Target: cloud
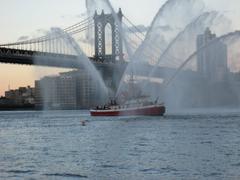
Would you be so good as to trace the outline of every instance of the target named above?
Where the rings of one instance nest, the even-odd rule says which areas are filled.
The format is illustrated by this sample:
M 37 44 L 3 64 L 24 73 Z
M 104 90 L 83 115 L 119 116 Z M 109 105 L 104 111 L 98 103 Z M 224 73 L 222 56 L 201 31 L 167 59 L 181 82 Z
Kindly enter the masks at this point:
M 138 32 L 142 33 L 147 32 L 149 28 L 148 26 L 142 25 L 138 25 L 134 26 L 128 27 L 129 31 L 131 31 L 131 33 L 140 33 Z
M 75 16 L 77 18 L 86 18 L 87 14 L 86 13 L 82 13 Z
M 78 37 L 78 42 L 84 43 L 87 44 L 93 45 L 95 41 L 93 40 L 95 39 L 91 38 L 80 37 L 79 39 Z
M 44 29 L 38 29 L 37 28 L 36 33 L 43 35 L 46 35 L 50 32 L 48 30 Z
M 20 36 L 17 41 L 24 41 L 29 39 L 31 37 L 27 36 Z
M 21 36 L 16 40 L 19 41 L 24 41 L 36 38 L 47 35 L 50 33 L 48 30 L 44 29 L 38 29 L 34 32 L 30 34 L 32 35 L 27 36 L 25 35 Z
M 82 19 L 87 17 L 87 14 L 86 13 L 83 13 L 75 15 L 69 14 L 61 15 L 60 18 L 65 19 L 80 19 L 78 18 Z
M 157 28 L 161 29 L 163 31 L 171 31 L 173 29 L 169 26 L 158 26 Z

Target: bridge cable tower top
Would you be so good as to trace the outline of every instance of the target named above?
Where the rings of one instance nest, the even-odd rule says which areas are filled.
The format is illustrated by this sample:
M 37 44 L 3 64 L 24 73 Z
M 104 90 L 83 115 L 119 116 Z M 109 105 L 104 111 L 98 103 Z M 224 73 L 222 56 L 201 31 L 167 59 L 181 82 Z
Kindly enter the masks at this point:
M 117 14 L 117 19 L 116 20 L 113 14 L 106 14 L 103 9 L 100 15 L 95 11 L 94 19 L 95 33 L 95 58 L 96 58 L 103 61 L 104 60 L 108 60 L 117 61 L 115 60 L 123 61 L 123 41 L 122 43 L 121 29 L 123 28 L 118 26 L 122 26 L 122 22 L 123 14 L 121 8 L 120 8 L 118 13 Z M 109 24 L 110 24 L 112 32 L 112 54 L 110 55 L 106 54 L 106 43 L 105 41 L 106 29 L 105 27 Z

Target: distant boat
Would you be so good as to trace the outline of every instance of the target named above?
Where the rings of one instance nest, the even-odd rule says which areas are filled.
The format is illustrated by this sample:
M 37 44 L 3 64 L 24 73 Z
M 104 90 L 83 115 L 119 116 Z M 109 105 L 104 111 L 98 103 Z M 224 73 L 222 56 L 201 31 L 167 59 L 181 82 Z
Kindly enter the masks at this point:
M 128 93 L 129 91 L 130 96 L 128 96 L 126 101 L 123 103 L 118 103 L 117 100 L 112 100 L 106 105 L 102 106 L 98 106 L 95 108 L 90 110 L 91 117 L 92 116 L 136 116 L 134 115 L 141 116 L 163 116 L 165 113 L 166 109 L 163 103 L 158 103 L 158 98 L 156 101 L 152 102 L 149 97 L 141 95 L 141 93 L 136 93 L 136 91 L 134 85 L 133 75 L 132 75 L 130 80 L 129 87 L 130 87 Z

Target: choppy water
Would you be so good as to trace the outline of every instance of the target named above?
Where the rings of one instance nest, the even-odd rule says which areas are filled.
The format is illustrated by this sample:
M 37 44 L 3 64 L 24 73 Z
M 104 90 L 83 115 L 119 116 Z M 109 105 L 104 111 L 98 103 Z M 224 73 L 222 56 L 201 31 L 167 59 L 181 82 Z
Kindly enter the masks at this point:
M 108 179 L 112 180 L 117 179 L 129 179 L 138 180 L 145 179 L 154 180 L 162 179 L 166 180 L 183 179 L 232 179 L 236 180 L 240 179 L 240 113 L 228 113 L 201 115 L 168 115 L 164 117 L 101 118 L 91 118 L 86 112 L 74 111 L 60 111 L 47 113 L 37 112 L 0 112 L 0 179 L 14 180 L 25 179 L 29 180 L 40 179 L 54 180 L 69 179 Z M 81 126 L 80 120 L 89 120 L 86 127 Z

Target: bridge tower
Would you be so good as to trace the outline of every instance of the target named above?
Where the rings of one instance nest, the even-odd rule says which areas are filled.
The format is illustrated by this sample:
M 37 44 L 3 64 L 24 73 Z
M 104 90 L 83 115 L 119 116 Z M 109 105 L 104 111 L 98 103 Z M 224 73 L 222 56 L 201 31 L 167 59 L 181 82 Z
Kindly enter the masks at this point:
M 115 62 L 116 60 L 123 61 L 123 46 L 121 32 L 122 21 L 123 15 L 120 7 L 118 14 L 117 12 L 117 17 L 119 20 L 117 23 L 113 14 L 105 14 L 103 9 L 101 14 L 98 14 L 96 10 L 94 17 L 95 31 L 95 58 L 100 60 L 102 61 L 106 61 L 104 60 Z M 112 32 L 112 54 L 106 54 L 105 30 L 106 28 L 105 27 L 109 24 L 110 24 Z

